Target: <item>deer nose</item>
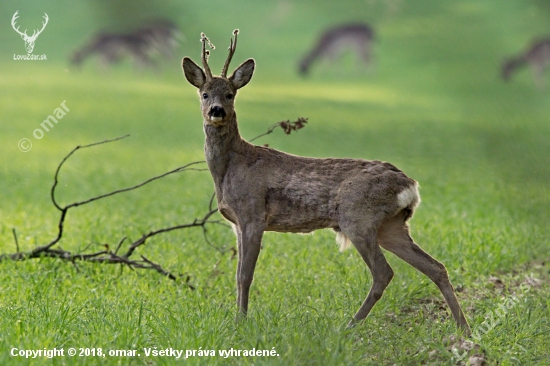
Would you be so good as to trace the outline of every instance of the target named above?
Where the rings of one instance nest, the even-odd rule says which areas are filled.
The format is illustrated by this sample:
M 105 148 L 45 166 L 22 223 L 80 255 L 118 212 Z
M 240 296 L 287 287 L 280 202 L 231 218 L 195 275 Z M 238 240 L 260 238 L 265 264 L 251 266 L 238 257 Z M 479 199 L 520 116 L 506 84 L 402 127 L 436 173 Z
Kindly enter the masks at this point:
M 219 106 L 213 106 L 210 111 L 209 113 L 210 117 L 219 117 L 224 118 L 226 114 L 223 108 Z

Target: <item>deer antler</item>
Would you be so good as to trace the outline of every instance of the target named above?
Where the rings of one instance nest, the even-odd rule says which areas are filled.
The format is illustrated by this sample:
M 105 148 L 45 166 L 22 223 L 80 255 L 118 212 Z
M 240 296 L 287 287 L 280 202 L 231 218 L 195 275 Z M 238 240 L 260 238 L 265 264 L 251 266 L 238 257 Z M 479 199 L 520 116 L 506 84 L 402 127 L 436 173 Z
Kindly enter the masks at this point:
M 45 28 L 48 23 L 49 19 L 48 14 L 47 16 L 46 12 L 44 16 L 45 22 L 42 23 L 43 25 L 42 29 L 38 31 L 36 30 L 34 30 L 33 35 L 29 38 L 34 38 L 38 37 L 38 36 Z
M 12 18 L 11 24 L 14 30 L 22 36 L 28 37 L 25 29 L 25 32 L 23 32 L 19 31 L 19 27 L 16 28 L 16 19 L 19 18 L 18 13 L 18 11 L 16 11 Z
M 209 50 L 206 50 L 206 44 L 208 43 L 209 46 L 212 50 L 216 48 L 215 47 L 210 41 L 208 37 L 203 33 L 201 33 L 202 51 L 202 61 L 205 73 L 206 73 L 207 80 L 211 80 L 212 78 L 212 73 L 210 68 L 208 64 L 208 58 L 210 53 Z
M 221 76 L 226 78 L 229 65 L 234 54 L 236 49 L 237 40 L 237 36 L 240 30 L 236 29 L 232 32 L 235 37 L 233 42 L 233 36 L 230 41 L 229 54 L 227 59 L 222 70 Z

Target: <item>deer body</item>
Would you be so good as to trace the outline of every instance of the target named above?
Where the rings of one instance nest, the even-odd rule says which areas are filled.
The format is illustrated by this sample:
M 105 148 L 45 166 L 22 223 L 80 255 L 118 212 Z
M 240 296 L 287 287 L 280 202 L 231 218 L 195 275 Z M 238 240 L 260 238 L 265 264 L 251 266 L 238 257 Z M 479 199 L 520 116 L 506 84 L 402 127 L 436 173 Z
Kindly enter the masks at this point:
M 160 20 L 153 23 L 143 26 L 132 32 L 124 34 L 100 33 L 94 36 L 89 42 L 74 53 L 71 62 L 75 65 L 79 65 L 83 63 L 85 59 L 93 55 L 97 55 L 103 67 L 111 65 L 125 58 L 130 58 L 140 67 L 155 66 L 155 63 L 151 56 L 156 53 L 160 53 L 164 57 L 170 57 L 174 48 L 177 46 L 177 39 L 180 33 L 175 24 L 167 20 Z
M 418 201 L 417 197 L 411 197 L 411 202 L 400 202 L 397 198 L 400 193 L 412 188 L 416 191 L 416 182 L 389 163 L 351 159 L 322 159 L 301 157 L 288 154 L 266 147 L 252 145 L 241 138 L 236 129 L 230 134 L 223 130 L 206 124 L 206 158 L 215 183 L 220 211 L 225 218 L 237 225 L 246 220 L 241 215 L 261 215 L 265 231 L 294 232 L 305 233 L 324 228 L 331 228 L 340 232 L 340 222 L 346 218 L 339 212 L 349 202 L 364 202 L 367 206 L 371 205 L 371 199 L 380 195 L 391 197 L 384 205 L 384 209 L 392 214 Z M 378 211 L 382 202 L 378 201 L 373 209 Z M 230 128 L 236 127 L 237 123 L 235 115 Z M 362 214 L 369 210 L 366 206 L 361 205 Z M 249 200 L 258 196 L 262 198 Z M 218 149 L 224 145 L 225 149 Z
M 85 59 L 93 55 L 97 55 L 102 66 L 106 67 L 128 57 L 132 58 L 139 67 L 154 65 L 148 54 L 148 44 L 146 40 L 138 36 L 131 34 L 99 34 L 93 38 L 90 42 L 74 53 L 71 62 L 75 65 L 81 65 Z
M 371 59 L 371 50 L 374 33 L 373 29 L 369 25 L 358 23 L 360 24 L 345 24 L 329 29 L 322 34 L 314 47 L 301 61 L 299 67 L 299 72 L 304 75 L 308 73 L 313 63 L 319 60 L 324 59 L 334 60 L 343 54 L 347 50 L 354 52 L 365 64 L 369 64 Z
M 459 326 L 469 333 L 469 327 L 456 298 L 445 267 L 422 250 L 409 235 L 407 222 L 420 200 L 417 183 L 394 166 L 386 162 L 355 159 L 324 159 L 295 156 L 271 148 L 252 145 L 240 137 L 233 100 L 238 90 L 250 81 L 255 65 L 251 58 L 239 66 L 230 77 L 226 76 L 227 68 L 235 49 L 237 32 L 231 42 L 230 53 L 221 77 L 213 77 L 207 63 L 208 51 L 204 50 L 209 40 L 203 35 L 203 50 L 202 55 L 204 71 L 187 56 L 183 61 L 184 74 L 189 82 L 199 89 L 205 136 L 205 157 L 214 182 L 220 213 L 233 224 L 237 237 L 239 258 L 237 271 L 238 307 L 242 314 L 247 314 L 249 293 L 264 231 L 293 232 L 304 233 L 323 228 L 331 228 L 336 231 L 342 248 L 353 243 L 373 274 L 373 285 L 365 301 L 352 320 L 350 326 L 366 317 L 393 277 L 393 272 L 381 251 L 380 246 L 397 255 L 431 278 L 439 287 L 448 303 Z

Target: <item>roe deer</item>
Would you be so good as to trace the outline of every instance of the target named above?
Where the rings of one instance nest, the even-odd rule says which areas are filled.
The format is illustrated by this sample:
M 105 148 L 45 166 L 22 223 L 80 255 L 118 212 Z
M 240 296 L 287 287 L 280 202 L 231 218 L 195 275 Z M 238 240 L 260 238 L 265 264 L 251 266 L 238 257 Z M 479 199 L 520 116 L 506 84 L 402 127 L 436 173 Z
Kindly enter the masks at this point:
M 364 63 L 368 65 L 371 59 L 371 50 L 374 33 L 371 27 L 365 24 L 345 24 L 329 29 L 322 34 L 312 51 L 305 56 L 300 63 L 299 68 L 299 72 L 304 75 L 308 73 L 314 61 L 325 58 L 332 60 L 336 59 L 347 50 L 354 52 Z
M 148 53 L 150 45 L 146 39 L 134 34 L 98 34 L 92 38 L 92 40 L 74 53 L 71 62 L 73 65 L 80 66 L 86 58 L 95 55 L 98 57 L 100 63 L 104 68 L 112 65 L 127 57 L 133 60 L 139 67 L 150 66 L 155 65 Z
M 134 32 L 135 35 L 144 39 L 148 42 L 150 51 L 157 52 L 163 56 L 168 58 L 173 56 L 173 52 L 178 44 L 178 39 L 182 39 L 182 35 L 177 26 L 171 21 L 166 19 L 162 19 L 150 23 L 140 28 Z
M 100 33 L 95 36 L 84 46 L 74 53 L 71 62 L 76 65 L 80 65 L 86 58 L 93 55 L 97 55 L 100 61 L 103 66 L 109 66 L 127 57 L 131 59 L 140 67 L 156 65 L 151 56 L 155 53 L 159 53 L 164 57 L 168 57 L 172 56 L 172 51 L 177 45 L 177 40 L 180 36 L 179 31 L 173 22 L 166 20 L 159 20 L 143 26 L 130 33 L 124 34 Z
M 239 314 L 245 316 L 248 309 L 249 293 L 264 231 L 305 233 L 324 228 L 331 228 L 335 230 L 342 249 L 354 245 L 372 273 L 373 283 L 368 295 L 348 326 L 353 325 L 367 316 L 393 277 L 393 272 L 379 246 L 398 256 L 429 277 L 440 289 L 459 327 L 469 334 L 470 330 L 450 282 L 445 266 L 423 251 L 410 236 L 407 222 L 420 201 L 417 182 L 387 162 L 352 159 L 312 158 L 296 156 L 263 146 L 256 146 L 244 140 L 239 133 L 234 105 L 237 92 L 251 80 L 255 67 L 254 59 L 245 60 L 228 78 L 227 71 L 236 48 L 238 30 L 234 30 L 229 49 L 229 54 L 220 76 L 213 76 L 208 63 L 209 51 L 205 49 L 207 42 L 213 48 L 208 38 L 201 33 L 203 69 L 188 57 L 183 58 L 182 67 L 186 79 L 197 88 L 200 98 L 205 136 L 205 157 L 214 182 L 219 211 L 233 225 L 238 244 L 238 267 L 236 276 Z
M 502 78 L 506 81 L 510 79 L 512 72 L 515 72 L 519 68 L 528 65 L 532 71 L 535 84 L 540 88 L 544 88 L 545 85 L 543 77 L 543 73 L 546 68 L 550 66 L 550 38 L 546 38 L 532 43 L 528 50 L 516 56 L 504 61 L 502 65 Z

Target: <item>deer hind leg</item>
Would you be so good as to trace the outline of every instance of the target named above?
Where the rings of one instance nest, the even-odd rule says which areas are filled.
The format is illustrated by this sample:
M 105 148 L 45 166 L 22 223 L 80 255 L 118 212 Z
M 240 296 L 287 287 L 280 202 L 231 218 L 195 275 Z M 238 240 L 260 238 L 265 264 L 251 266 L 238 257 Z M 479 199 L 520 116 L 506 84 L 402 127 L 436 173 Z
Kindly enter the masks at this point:
M 439 288 L 451 310 L 454 318 L 459 328 L 463 329 L 467 335 L 471 334 L 470 328 L 457 299 L 452 285 L 449 279 L 447 270 L 444 265 L 432 257 L 418 246 L 413 240 L 409 234 L 408 226 L 404 219 L 405 216 L 398 214 L 398 215 L 383 222 L 378 234 L 379 243 L 383 248 L 391 252 L 408 263 L 416 269 L 431 279 Z
M 361 60 L 365 65 L 369 66 L 371 62 L 371 46 L 370 41 L 366 41 L 368 42 L 362 42 L 357 45 L 357 48 L 358 54 Z
M 544 73 L 544 66 L 536 64 L 532 66 L 532 71 L 533 79 L 535 84 L 539 90 L 543 90 L 546 88 L 546 84 L 543 73 Z
M 368 267 L 373 277 L 373 283 L 369 292 L 365 300 L 348 325 L 348 327 L 351 327 L 361 320 L 366 318 L 376 303 L 381 297 L 385 289 L 389 284 L 393 277 L 393 271 L 384 256 L 377 243 L 377 236 L 376 229 L 368 229 L 366 230 L 360 230 L 359 234 L 351 230 L 344 230 L 344 233 L 349 237 Z
M 237 287 L 237 305 L 239 312 L 239 316 L 246 316 L 248 309 L 249 292 L 253 277 L 256 264 L 260 251 L 264 226 L 260 225 L 254 225 L 250 224 L 234 228 L 237 234 L 238 242 L 238 266 L 236 275 Z

